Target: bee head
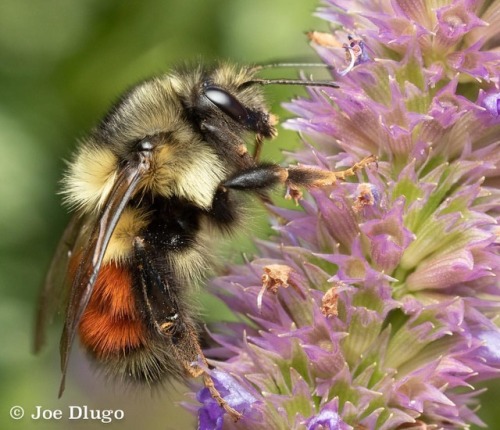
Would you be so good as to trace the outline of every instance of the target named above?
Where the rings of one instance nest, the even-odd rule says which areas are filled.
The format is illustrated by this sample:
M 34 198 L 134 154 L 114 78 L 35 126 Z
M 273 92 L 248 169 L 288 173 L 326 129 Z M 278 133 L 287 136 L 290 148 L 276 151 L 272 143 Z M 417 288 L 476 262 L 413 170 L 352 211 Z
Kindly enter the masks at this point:
M 106 200 L 121 172 L 132 166 L 138 166 L 141 155 L 147 153 L 150 167 L 142 173 L 135 195 L 149 193 L 169 198 L 173 196 L 181 197 L 203 208 L 210 206 L 215 190 L 222 181 L 237 170 L 253 166 L 258 160 L 263 139 L 272 139 L 277 133 L 276 127 L 277 119 L 269 110 L 265 101 L 262 85 L 277 84 L 336 87 L 335 83 L 292 80 L 265 80 L 254 76 L 262 68 L 239 66 L 223 63 L 210 67 L 199 65 L 179 68 L 170 73 L 144 81 L 125 93 L 88 137 L 81 142 L 73 163 L 68 168 L 63 191 L 69 204 L 88 212 L 99 210 Z M 253 139 L 255 143 L 253 157 L 248 153 L 246 142 Z
M 170 82 L 180 99 L 189 122 L 194 125 L 207 141 L 218 145 L 222 144 L 229 149 L 241 145 L 244 134 L 254 134 L 259 140 L 273 138 L 277 133 L 276 128 L 277 118 L 269 112 L 262 90 L 258 85 L 249 84 L 254 79 L 254 69 L 226 64 L 220 64 L 211 68 L 188 68 L 184 73 L 182 69 L 170 75 Z

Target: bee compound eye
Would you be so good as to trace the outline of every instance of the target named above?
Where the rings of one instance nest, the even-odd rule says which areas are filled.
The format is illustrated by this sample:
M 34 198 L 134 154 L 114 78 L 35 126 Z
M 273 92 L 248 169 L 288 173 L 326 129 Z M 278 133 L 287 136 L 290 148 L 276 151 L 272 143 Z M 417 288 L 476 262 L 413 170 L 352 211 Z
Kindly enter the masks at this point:
M 224 113 L 229 116 L 233 119 L 239 122 L 243 122 L 247 120 L 248 116 L 248 113 L 245 107 L 232 95 L 228 92 L 220 88 L 212 86 L 210 86 L 205 89 L 204 93 L 207 98 Z

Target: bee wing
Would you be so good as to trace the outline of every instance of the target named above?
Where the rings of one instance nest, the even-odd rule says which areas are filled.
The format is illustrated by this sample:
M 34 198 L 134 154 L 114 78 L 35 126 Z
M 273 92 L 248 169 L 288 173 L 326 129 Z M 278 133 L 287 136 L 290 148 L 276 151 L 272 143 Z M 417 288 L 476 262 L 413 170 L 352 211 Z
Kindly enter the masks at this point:
M 50 322 L 56 312 L 61 309 L 65 297 L 64 288 L 68 284 L 67 273 L 69 262 L 83 224 L 83 218 L 76 213 L 71 219 L 64 232 L 57 246 L 54 256 L 52 260 L 39 297 L 36 313 L 36 321 L 34 343 L 34 352 L 38 353 L 43 345 L 45 338 L 46 325 Z
M 59 394 L 59 398 L 64 391 L 66 374 L 70 351 L 80 319 L 88 303 L 100 270 L 106 250 L 113 232 L 127 204 L 138 187 L 141 180 L 150 167 L 151 153 L 147 151 L 139 152 L 138 159 L 128 163 L 122 168 L 95 224 L 92 229 L 88 243 L 83 251 L 81 260 L 72 284 L 60 346 L 62 377 Z

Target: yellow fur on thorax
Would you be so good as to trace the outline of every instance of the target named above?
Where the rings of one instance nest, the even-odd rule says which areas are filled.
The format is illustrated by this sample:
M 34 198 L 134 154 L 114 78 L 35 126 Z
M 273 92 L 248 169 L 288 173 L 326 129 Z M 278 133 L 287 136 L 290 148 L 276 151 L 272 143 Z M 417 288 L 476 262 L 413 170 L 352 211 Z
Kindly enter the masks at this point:
M 190 132 L 177 131 L 175 142 L 167 142 L 156 149 L 152 169 L 143 180 L 143 187 L 148 192 L 166 197 L 178 196 L 185 199 L 202 208 L 208 209 L 211 205 L 216 188 L 223 181 L 227 174 L 227 170 L 215 152 L 203 142 L 196 140 Z M 118 174 L 118 159 L 109 148 L 90 146 L 82 146 L 75 160 L 71 165 L 63 183 L 63 193 L 68 204 L 85 213 L 98 212 L 102 207 L 113 186 Z M 141 194 L 144 190 L 140 188 L 135 194 Z
M 191 132 L 179 130 L 176 134 L 176 140 L 159 148 L 155 157 L 153 171 L 149 178 L 149 186 L 153 192 L 167 198 L 174 196 L 183 198 L 204 209 L 210 208 L 217 186 L 224 180 L 228 173 L 227 169 L 213 149 L 203 142 L 198 140 Z
M 167 255 L 169 261 L 178 281 L 185 284 L 190 287 L 197 286 L 210 272 L 211 266 L 207 251 L 203 243 L 196 243 L 191 247 L 178 252 L 172 252 Z
M 123 263 L 133 254 L 133 248 L 134 238 L 138 236 L 143 229 L 148 225 L 148 214 L 143 210 L 139 208 L 133 208 L 129 207 L 124 210 L 112 235 L 103 260 L 104 265 L 110 261 L 114 261 L 118 263 Z
M 116 156 L 110 149 L 91 145 L 82 145 L 74 162 L 69 165 L 69 169 L 63 180 L 63 188 L 62 193 L 67 204 L 85 213 L 96 212 L 100 210 L 105 202 L 107 197 L 113 186 L 117 175 L 117 167 L 118 161 Z

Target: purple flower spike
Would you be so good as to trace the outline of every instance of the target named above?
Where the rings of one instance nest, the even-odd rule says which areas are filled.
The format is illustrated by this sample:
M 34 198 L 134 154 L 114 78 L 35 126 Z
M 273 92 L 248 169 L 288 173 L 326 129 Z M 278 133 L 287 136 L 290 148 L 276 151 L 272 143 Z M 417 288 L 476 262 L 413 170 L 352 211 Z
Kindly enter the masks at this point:
M 276 218 L 272 220 L 276 238 L 257 242 L 258 256 L 245 264 L 228 268 L 226 276 L 215 279 L 210 289 L 234 312 L 235 320 L 212 327 L 214 345 L 206 353 L 217 359 L 212 378 L 224 398 L 244 416 L 237 424 L 226 417 L 204 388 L 199 394 L 201 429 L 304 429 L 311 430 L 342 429 L 392 430 L 435 428 L 453 430 L 483 424 L 477 413 L 482 393 L 480 382 L 500 377 L 500 283 L 500 89 L 500 27 L 497 22 L 500 1 L 446 0 L 437 4 L 428 0 L 397 0 L 374 2 L 363 0 L 326 0 L 317 14 L 331 23 L 332 34 L 311 32 L 311 43 L 339 81 L 340 89 L 310 88 L 307 95 L 285 105 L 296 116 L 284 125 L 299 132 L 307 145 L 293 154 L 298 163 L 333 170 L 343 170 L 372 153 L 378 161 L 342 183 L 304 193 L 300 211 L 273 207 Z M 354 33 L 352 45 L 343 46 L 349 34 Z

